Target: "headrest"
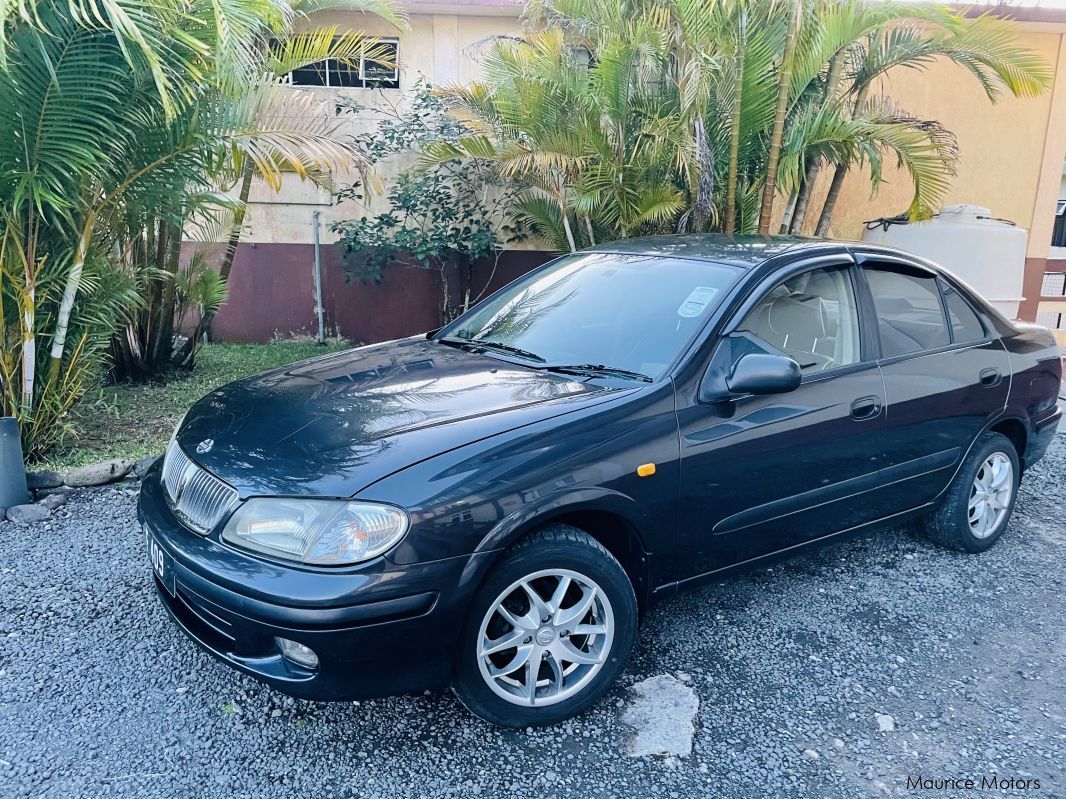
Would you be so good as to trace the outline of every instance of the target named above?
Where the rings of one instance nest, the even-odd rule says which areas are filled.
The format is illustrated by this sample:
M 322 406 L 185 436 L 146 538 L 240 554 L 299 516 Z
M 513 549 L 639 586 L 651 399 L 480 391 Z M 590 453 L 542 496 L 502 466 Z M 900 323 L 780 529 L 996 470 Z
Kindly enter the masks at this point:
M 827 333 L 825 315 L 822 310 L 820 297 L 808 295 L 794 296 L 778 298 L 769 306 L 768 323 L 775 332 L 788 335 L 790 341 L 799 344 L 808 344 L 813 348 L 814 340 L 826 337 Z

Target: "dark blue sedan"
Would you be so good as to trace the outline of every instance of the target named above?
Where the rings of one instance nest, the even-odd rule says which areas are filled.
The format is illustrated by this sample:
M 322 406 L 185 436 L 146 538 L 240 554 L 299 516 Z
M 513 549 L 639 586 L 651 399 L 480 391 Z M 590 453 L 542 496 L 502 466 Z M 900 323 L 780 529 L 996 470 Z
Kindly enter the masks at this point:
M 437 332 L 320 357 L 231 384 L 198 401 L 177 429 L 163 462 L 143 483 L 139 509 L 159 596 L 181 629 L 220 660 L 293 696 L 346 700 L 451 685 L 468 709 L 494 723 L 518 727 L 556 722 L 585 710 L 605 692 L 627 663 L 642 611 L 677 590 L 890 521 L 921 518 L 931 538 L 953 549 L 980 553 L 1005 533 L 1022 473 L 1043 455 L 1057 427 L 1061 360 L 1046 329 L 1006 320 L 952 275 L 900 251 L 858 244 L 688 236 L 635 240 L 561 257 L 516 281 Z

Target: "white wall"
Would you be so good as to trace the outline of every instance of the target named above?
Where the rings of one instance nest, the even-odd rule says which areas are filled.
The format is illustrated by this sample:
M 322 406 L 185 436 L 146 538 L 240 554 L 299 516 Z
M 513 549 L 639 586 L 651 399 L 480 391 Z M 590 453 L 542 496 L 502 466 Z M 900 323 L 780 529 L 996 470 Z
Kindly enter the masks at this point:
M 481 75 L 476 59 L 477 44 L 489 37 L 504 34 L 516 34 L 519 30 L 516 8 L 494 8 L 495 15 L 474 15 L 450 13 L 410 13 L 408 30 L 399 32 L 388 23 L 376 17 L 350 12 L 324 12 L 313 17 L 314 27 L 333 25 L 374 35 L 399 39 L 400 89 L 375 90 L 355 88 L 294 87 L 293 91 L 310 93 L 322 102 L 317 112 L 325 119 L 336 120 L 339 135 L 356 137 L 373 129 L 379 118 L 372 109 L 401 103 L 405 93 L 421 76 L 438 85 L 473 81 Z M 253 243 L 310 243 L 312 239 L 311 218 L 315 210 L 321 211 L 322 241 L 329 242 L 336 238 L 329 230 L 329 223 L 338 220 L 356 218 L 382 210 L 380 196 L 367 204 L 350 201 L 331 206 L 329 193 L 299 179 L 295 174 L 287 176 L 279 193 L 258 182 L 253 187 L 242 241 Z M 413 163 L 413 158 L 397 158 L 380 165 L 373 178 L 382 188 L 388 180 Z M 348 114 L 338 117 L 333 114 L 334 100 L 345 95 L 368 108 L 359 118 Z M 338 184 L 353 182 L 359 176 L 350 172 L 335 175 Z

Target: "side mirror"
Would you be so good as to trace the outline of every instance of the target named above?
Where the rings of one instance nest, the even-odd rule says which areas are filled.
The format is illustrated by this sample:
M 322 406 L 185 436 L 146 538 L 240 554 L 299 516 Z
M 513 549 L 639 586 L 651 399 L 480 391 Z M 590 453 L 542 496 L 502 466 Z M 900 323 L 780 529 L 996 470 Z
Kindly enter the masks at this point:
M 784 356 L 758 353 L 749 353 L 739 359 L 726 379 L 726 385 L 731 393 L 761 395 L 785 393 L 795 390 L 801 384 L 801 368 L 795 360 Z

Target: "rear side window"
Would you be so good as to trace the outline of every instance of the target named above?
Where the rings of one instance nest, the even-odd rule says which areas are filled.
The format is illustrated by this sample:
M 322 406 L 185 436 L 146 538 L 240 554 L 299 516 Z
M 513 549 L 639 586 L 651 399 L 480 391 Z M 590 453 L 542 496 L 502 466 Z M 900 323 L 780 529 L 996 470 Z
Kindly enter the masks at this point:
M 922 275 L 884 265 L 863 266 L 875 306 L 883 358 L 929 350 L 948 345 L 951 341 L 941 302 L 940 292 L 935 277 Z
M 965 299 L 951 286 L 941 283 L 952 331 L 953 341 L 957 343 L 963 343 L 981 340 L 987 335 L 983 325 L 978 316 Z

